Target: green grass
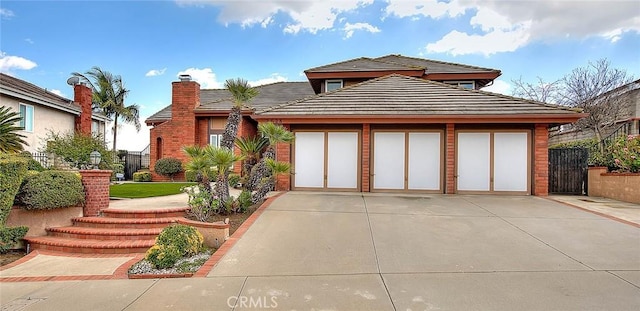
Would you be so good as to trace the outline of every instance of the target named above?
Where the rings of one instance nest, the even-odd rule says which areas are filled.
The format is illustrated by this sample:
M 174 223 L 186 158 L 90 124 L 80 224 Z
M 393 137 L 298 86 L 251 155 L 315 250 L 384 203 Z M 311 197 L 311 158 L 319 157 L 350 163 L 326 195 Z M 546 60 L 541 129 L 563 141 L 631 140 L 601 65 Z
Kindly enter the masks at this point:
M 109 193 L 111 197 L 126 198 L 142 198 L 162 196 L 177 194 L 181 193 L 180 189 L 185 186 L 195 185 L 197 183 L 186 183 L 182 182 L 166 183 L 161 183 L 151 182 L 149 183 L 127 183 L 112 185 L 111 184 Z

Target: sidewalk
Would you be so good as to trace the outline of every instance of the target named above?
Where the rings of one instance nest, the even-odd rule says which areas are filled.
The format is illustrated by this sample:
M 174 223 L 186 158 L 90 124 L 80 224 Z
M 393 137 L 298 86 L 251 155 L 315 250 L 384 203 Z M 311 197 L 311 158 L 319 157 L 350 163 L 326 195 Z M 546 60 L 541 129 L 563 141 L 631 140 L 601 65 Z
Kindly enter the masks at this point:
M 578 196 L 562 195 L 552 195 L 547 198 L 552 200 L 595 213 L 601 216 L 613 219 L 613 218 L 625 221 L 634 224 L 638 227 L 640 227 L 640 204 L 629 203 L 601 197 Z

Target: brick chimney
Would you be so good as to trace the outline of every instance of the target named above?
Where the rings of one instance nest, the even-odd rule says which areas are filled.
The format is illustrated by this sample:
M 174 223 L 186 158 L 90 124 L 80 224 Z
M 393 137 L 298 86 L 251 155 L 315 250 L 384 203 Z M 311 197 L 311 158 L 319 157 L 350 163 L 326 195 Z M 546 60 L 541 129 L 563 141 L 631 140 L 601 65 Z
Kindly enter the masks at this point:
M 80 132 L 84 134 L 91 135 L 92 129 L 92 90 L 83 83 L 78 83 L 74 85 L 74 101 L 81 106 L 81 114 L 75 118 L 75 129 Z
M 197 131 L 197 125 L 194 110 L 200 103 L 200 86 L 197 82 L 193 81 L 189 75 L 180 75 L 180 81 L 172 82 L 172 127 L 176 130 L 173 134 L 181 146 L 171 146 L 170 149 L 181 150 L 182 146 L 195 144 L 195 139 Z

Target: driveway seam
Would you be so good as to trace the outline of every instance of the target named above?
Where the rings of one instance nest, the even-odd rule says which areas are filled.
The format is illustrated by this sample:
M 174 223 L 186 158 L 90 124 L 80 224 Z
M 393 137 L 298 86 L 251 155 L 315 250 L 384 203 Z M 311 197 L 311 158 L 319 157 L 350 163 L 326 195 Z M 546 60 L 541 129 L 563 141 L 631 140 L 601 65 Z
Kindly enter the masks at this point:
M 127 309 L 131 306 L 137 301 L 144 295 L 159 282 L 160 279 L 155 279 L 152 284 L 135 298 L 135 299 L 122 309 L 123 311 Z
M 622 277 L 613 272 L 614 271 L 621 271 L 619 270 L 607 270 L 606 272 L 614 276 L 631 285 L 639 289 L 640 289 L 640 286 L 638 286 Z M 629 270 L 632 271 L 638 271 L 636 270 Z
M 241 287 L 236 297 L 237 298 L 239 298 L 242 293 L 242 292 L 244 289 L 247 281 L 249 277 L 250 276 L 245 276 L 245 278 Z M 236 299 L 236 301 L 233 307 L 232 306 L 232 311 L 234 311 L 236 309 L 238 302 L 239 299 Z

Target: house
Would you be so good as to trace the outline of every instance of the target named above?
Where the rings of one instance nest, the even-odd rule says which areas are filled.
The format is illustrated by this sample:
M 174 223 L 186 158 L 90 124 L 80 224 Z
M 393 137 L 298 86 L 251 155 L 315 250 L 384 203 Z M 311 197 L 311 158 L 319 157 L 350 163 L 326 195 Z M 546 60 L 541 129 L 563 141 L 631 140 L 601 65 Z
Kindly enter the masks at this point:
M 305 70 L 307 82 L 282 82 L 258 87 L 260 93 L 251 103 L 253 108 L 244 110 L 239 135 L 254 135 L 259 122 L 277 122 L 295 133 L 295 144 L 276 146 L 277 160 L 292 163 L 292 175 L 279 177 L 277 185 L 278 190 L 331 190 L 373 192 L 377 191 L 449 193 L 504 193 L 546 195 L 548 191 L 548 127 L 574 121 L 586 115 L 570 109 L 478 90 L 489 84 L 502 73 L 498 70 L 396 55 L 389 55 L 377 58 L 359 58 Z M 147 119 L 146 123 L 151 126 L 151 168 L 157 159 L 170 156 L 188 160 L 180 148 L 186 144 L 217 144 L 232 103 L 226 90 L 201 90 L 199 84 L 183 76 L 180 81 L 172 83 L 172 104 Z
M 74 84 L 74 100 L 67 99 L 28 82 L 5 74 L 0 73 L 0 105 L 9 107 L 13 110 L 19 111 L 22 118 L 20 126 L 24 128 L 20 133 L 25 136 L 25 140 L 29 145 L 24 147 L 26 151 L 37 152 L 47 147 L 45 139 L 49 131 L 62 132 L 80 131 L 87 134 L 98 133 L 104 135 L 106 122 L 110 120 L 101 113 L 92 112 L 92 90 L 83 84 Z
M 640 79 L 639 79 L 624 85 L 604 94 L 603 98 L 610 99 L 612 95 L 616 97 L 616 100 L 620 99 L 626 101 L 626 108 L 621 119 L 604 129 L 603 139 L 612 138 L 623 135 L 640 135 Z M 549 146 L 588 139 L 594 139 L 596 136 L 592 129 L 581 129 L 571 124 L 565 124 L 550 128 Z

